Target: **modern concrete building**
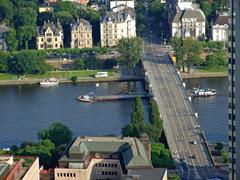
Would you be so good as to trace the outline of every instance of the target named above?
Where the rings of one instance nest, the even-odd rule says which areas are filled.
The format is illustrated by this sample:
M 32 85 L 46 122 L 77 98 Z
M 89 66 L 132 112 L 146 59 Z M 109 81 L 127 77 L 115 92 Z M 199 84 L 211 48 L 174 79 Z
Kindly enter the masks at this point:
M 141 141 L 137 138 L 109 137 L 87 137 L 77 137 L 67 148 L 64 152 L 59 160 L 59 167 L 55 169 L 55 180 L 72 179 L 80 179 L 89 180 L 104 179 L 129 180 L 133 179 L 138 180 L 144 179 L 144 177 L 148 177 L 149 180 L 167 179 L 167 174 L 166 169 L 153 169 L 151 162 L 151 150 L 149 142 L 146 138 Z
M 0 156 L 0 179 L 3 180 L 39 180 L 40 178 L 40 172 L 39 163 L 39 159 L 35 157 L 29 157 L 19 156 L 15 157 L 11 156 Z
M 81 19 L 79 20 L 73 24 L 71 24 L 71 48 L 92 48 L 93 41 L 92 36 L 92 27 L 88 20 Z
M 240 180 L 240 95 L 240 39 L 240 0 L 229 0 L 230 12 L 228 26 L 229 24 L 229 63 L 228 67 L 229 71 L 228 81 L 229 103 L 229 173 L 230 171 L 229 180 Z
M 212 40 L 215 41 L 224 41 L 224 42 L 228 40 L 228 15 L 219 15 L 216 19 L 212 27 Z
M 63 30 L 61 25 L 59 21 L 55 24 L 53 22 L 47 21 L 49 22 L 44 22 L 43 26 L 37 28 L 36 46 L 38 50 L 45 49 L 54 49 L 63 48 Z
M 8 48 L 6 43 L 6 39 L 8 32 L 12 29 L 10 28 L 4 24 L 0 24 L 0 50 L 4 50 L 4 51 L 8 50 Z
M 104 16 L 101 18 L 100 23 L 100 28 L 101 46 L 103 47 L 110 46 L 108 47 L 116 46 L 119 39 L 124 38 L 136 37 L 136 28 L 135 13 L 134 9 L 128 8 L 126 8 L 116 12 L 110 11 L 112 12 L 106 12 Z

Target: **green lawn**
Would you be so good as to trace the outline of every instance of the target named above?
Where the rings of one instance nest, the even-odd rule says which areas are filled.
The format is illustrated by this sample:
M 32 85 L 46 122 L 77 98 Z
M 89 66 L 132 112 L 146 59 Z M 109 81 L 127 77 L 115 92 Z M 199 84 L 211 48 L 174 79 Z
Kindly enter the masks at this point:
M 205 73 L 212 72 L 216 72 L 227 73 L 228 70 L 227 67 L 219 66 L 220 67 L 210 68 L 202 67 L 204 68 L 199 68 L 193 69 L 197 72 L 201 72 Z
M 0 73 L 0 80 L 10 80 L 15 79 L 16 80 L 17 79 L 17 75 L 5 73 Z
M 50 71 L 44 74 L 35 74 L 37 75 L 32 74 L 28 74 L 24 75 L 24 78 L 27 79 L 41 79 L 54 77 L 57 78 L 69 78 L 69 80 L 72 76 L 83 77 L 85 78 L 90 77 L 94 77 L 94 75 L 98 72 L 102 70 L 79 70 L 77 71 Z M 10 80 L 17 79 L 17 75 L 5 73 L 0 73 L 0 80 Z M 109 77 L 114 76 L 114 74 L 113 70 L 108 70 L 108 75 L 111 76 Z

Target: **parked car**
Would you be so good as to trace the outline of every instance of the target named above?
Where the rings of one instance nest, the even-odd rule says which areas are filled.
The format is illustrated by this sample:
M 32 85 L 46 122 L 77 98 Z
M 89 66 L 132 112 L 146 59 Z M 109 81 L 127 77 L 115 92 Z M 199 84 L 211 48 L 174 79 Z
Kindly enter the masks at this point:
M 97 75 L 96 73 L 95 78 L 104 78 L 108 77 L 108 72 L 97 72 Z

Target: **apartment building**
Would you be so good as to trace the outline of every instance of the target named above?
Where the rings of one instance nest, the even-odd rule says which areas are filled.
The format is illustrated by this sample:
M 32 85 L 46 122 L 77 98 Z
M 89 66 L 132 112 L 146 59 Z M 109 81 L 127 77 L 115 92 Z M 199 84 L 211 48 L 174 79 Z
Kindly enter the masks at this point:
M 92 33 L 92 27 L 88 20 L 80 19 L 78 21 L 73 24 L 71 24 L 71 48 L 91 48 L 93 44 Z
M 64 38 L 62 26 L 58 20 L 56 24 L 52 23 L 54 22 L 47 21 L 49 22 L 44 22 L 44 23 L 41 27 L 37 27 L 37 33 L 36 42 L 36 46 L 38 50 L 45 49 L 54 49 L 63 48 L 63 38 Z
M 219 15 L 216 19 L 212 27 L 212 40 L 215 41 L 222 41 L 226 42 L 228 39 L 228 15 Z
M 228 51 L 229 49 L 229 62 L 228 67 L 229 71 L 228 78 L 229 105 L 228 117 L 229 121 L 229 178 L 231 180 L 236 180 L 240 179 L 240 123 L 239 125 L 240 119 L 240 95 L 239 97 L 240 91 L 240 30 L 240 0 L 229 0 L 229 5 L 230 9 L 228 26 L 229 24 L 229 37 L 228 41 L 229 46 Z
M 137 180 L 143 179 L 143 177 L 148 177 L 149 180 L 155 179 L 153 180 L 166 179 L 167 177 L 167 173 L 166 169 L 156 169 L 152 168 L 151 159 L 151 150 L 150 146 L 149 141 L 142 141 L 136 138 L 110 137 L 77 137 L 67 148 L 64 152 L 59 160 L 59 167 L 55 169 L 55 180 L 72 179 L 70 180 L 79 179 L 90 180 L 105 179 L 128 180 L 136 179 Z
M 179 0 L 176 9 L 176 14 L 172 22 L 172 37 L 176 36 L 177 37 L 185 38 L 190 37 L 196 39 L 200 37 L 205 36 L 206 32 L 206 19 L 205 15 L 201 9 L 200 10 L 197 4 L 193 4 L 191 0 L 188 1 L 186 0 L 183 1 Z
M 11 156 L 0 156 L 0 179 L 9 180 L 19 180 L 17 179 L 26 180 L 38 180 L 40 179 L 40 175 L 39 160 L 37 157 L 31 157 L 19 156 L 15 157 Z
M 112 12 L 106 12 L 104 16 L 101 18 L 100 22 L 100 26 L 101 46 L 104 47 L 108 46 L 109 47 L 116 46 L 118 42 L 119 39 L 124 38 L 136 37 L 136 27 L 135 14 L 134 9 L 129 8 L 125 8 L 115 12 L 111 11 Z

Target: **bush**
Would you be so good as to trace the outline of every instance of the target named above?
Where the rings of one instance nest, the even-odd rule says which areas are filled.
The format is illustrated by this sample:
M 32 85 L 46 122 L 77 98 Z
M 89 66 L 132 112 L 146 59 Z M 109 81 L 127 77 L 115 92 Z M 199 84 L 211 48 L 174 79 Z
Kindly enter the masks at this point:
M 164 145 L 160 143 L 155 143 L 157 144 L 151 144 L 151 157 L 152 163 L 154 168 L 160 168 L 158 167 L 166 168 L 170 168 L 174 166 L 173 161 L 170 154 L 170 151 L 164 147 Z

